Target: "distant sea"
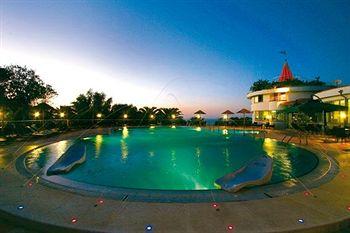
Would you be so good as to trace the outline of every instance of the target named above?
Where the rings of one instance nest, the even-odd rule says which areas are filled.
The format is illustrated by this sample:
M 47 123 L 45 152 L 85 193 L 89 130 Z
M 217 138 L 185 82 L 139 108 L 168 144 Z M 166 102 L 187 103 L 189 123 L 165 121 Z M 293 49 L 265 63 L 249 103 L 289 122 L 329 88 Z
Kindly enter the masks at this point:
M 219 119 L 217 118 L 206 118 L 205 120 L 208 126 L 209 125 L 214 125 L 214 123 Z

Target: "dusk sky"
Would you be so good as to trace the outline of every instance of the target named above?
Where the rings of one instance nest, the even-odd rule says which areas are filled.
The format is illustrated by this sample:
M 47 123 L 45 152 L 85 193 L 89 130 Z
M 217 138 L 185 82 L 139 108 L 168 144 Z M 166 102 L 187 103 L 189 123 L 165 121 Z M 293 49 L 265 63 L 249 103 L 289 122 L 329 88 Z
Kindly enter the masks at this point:
M 243 107 L 250 108 L 246 95 L 251 84 L 260 78 L 273 80 L 280 74 L 284 58 L 278 51 L 284 50 L 288 51 L 288 62 L 295 76 L 310 80 L 317 76 L 327 83 L 339 78 L 346 84 L 350 84 L 350 0 L 314 1 L 307 0 L 275 1 L 252 0 L 232 1 L 170 1 L 165 0 L 155 1 L 30 1 L 0 0 L 0 65 L 18 64 L 27 66 L 35 70 L 45 82 L 52 85 L 59 94 L 53 101 L 54 105 L 68 104 L 79 94 L 85 92 L 90 88 L 96 91 L 102 91 L 113 98 L 115 103 L 131 103 L 137 106 L 178 107 L 188 116 L 196 110 L 201 109 L 208 113 L 208 117 L 217 116 L 226 109 L 236 111 Z

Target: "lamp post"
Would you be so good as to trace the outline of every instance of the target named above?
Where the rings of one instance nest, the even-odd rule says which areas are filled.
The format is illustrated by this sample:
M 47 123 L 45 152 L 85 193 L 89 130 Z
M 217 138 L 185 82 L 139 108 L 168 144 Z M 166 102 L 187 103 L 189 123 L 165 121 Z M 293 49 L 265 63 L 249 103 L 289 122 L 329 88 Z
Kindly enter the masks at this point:
M 126 125 L 126 123 L 128 118 L 128 114 L 124 113 L 123 115 L 124 123 L 125 127 Z
M 176 118 L 176 115 L 175 114 L 171 114 L 172 128 L 175 128 L 175 123 L 174 122 Z
M 60 112 L 60 114 L 59 114 L 61 119 L 63 120 L 66 116 L 66 123 L 67 129 L 69 127 L 68 118 L 67 118 L 65 113 L 64 112 Z

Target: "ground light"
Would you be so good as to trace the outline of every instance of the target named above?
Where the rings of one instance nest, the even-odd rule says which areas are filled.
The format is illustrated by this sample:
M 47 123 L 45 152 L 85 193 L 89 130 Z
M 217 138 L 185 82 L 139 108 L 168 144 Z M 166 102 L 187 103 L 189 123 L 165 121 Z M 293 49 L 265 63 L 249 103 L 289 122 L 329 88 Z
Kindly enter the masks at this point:
M 71 223 L 75 224 L 76 222 L 77 224 L 78 219 L 76 217 L 72 217 L 71 219 Z
M 302 224 L 304 223 L 304 219 L 300 218 L 299 220 L 298 218 L 298 222 Z
M 22 205 L 20 205 L 18 206 L 17 207 L 18 210 L 23 210 L 24 208 L 24 206 Z
M 101 112 L 100 114 L 99 112 L 96 116 L 97 118 L 101 118 L 102 116 Z
M 151 225 L 147 225 L 145 229 L 147 231 L 145 232 L 149 232 L 152 231 L 153 227 Z
M 305 191 L 304 194 L 305 196 L 309 196 L 311 193 L 309 191 Z
M 98 199 L 98 204 L 102 205 L 103 203 L 104 205 L 104 200 L 102 199 Z
M 231 224 L 227 226 L 227 230 L 230 232 L 234 230 L 234 225 Z

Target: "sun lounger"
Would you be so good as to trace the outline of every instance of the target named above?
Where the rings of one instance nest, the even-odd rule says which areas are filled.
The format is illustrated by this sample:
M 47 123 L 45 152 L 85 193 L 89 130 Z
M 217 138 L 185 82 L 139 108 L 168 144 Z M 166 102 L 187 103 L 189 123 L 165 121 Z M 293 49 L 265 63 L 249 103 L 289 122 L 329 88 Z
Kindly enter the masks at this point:
M 215 183 L 219 186 L 224 190 L 230 192 L 236 192 L 245 187 L 250 186 L 261 185 L 269 182 L 271 178 L 272 174 L 272 158 L 267 156 L 263 156 L 253 161 L 246 166 L 234 172 L 228 174 L 216 180 Z
M 53 175 L 64 173 L 68 173 L 71 169 L 77 165 L 82 163 L 85 162 L 86 158 L 86 146 L 84 142 L 79 141 L 68 148 L 68 149 L 51 167 L 47 170 L 47 174 L 48 176 Z

